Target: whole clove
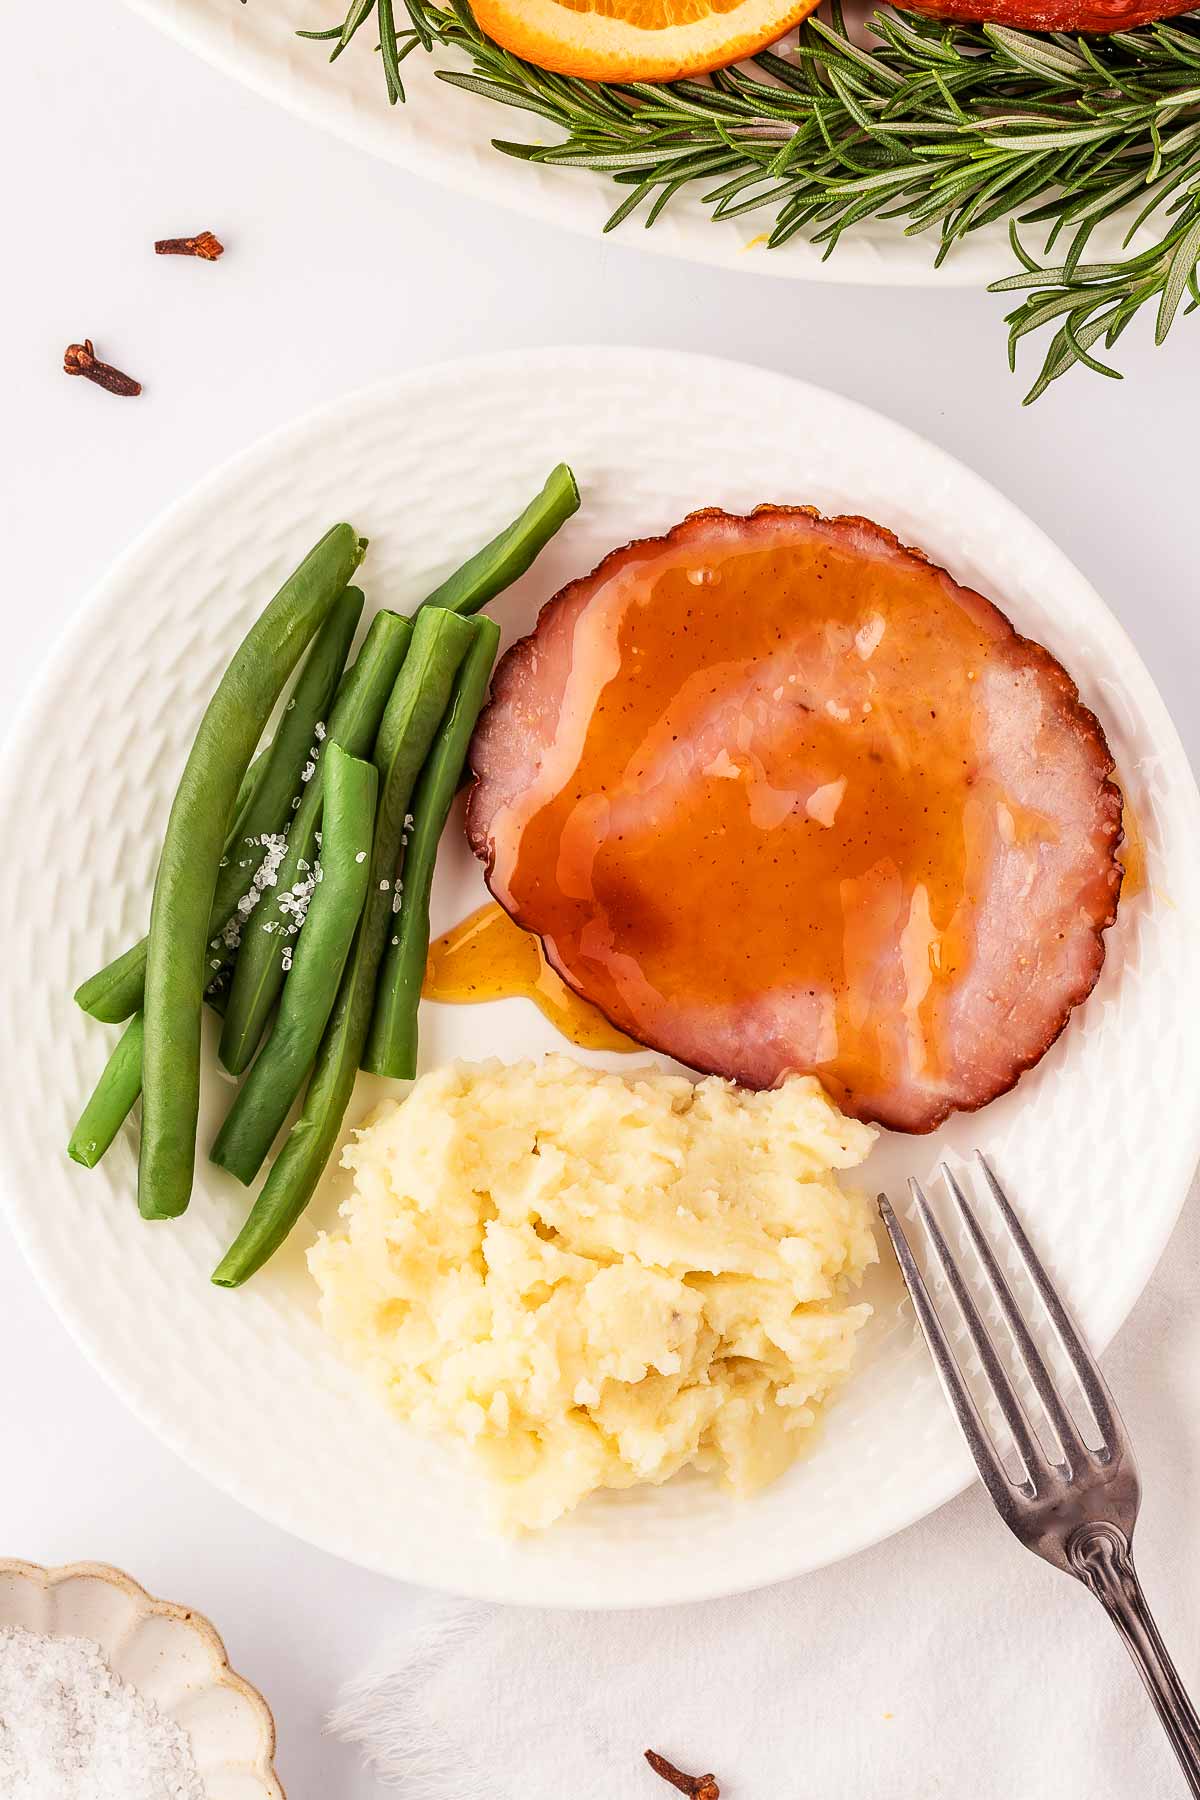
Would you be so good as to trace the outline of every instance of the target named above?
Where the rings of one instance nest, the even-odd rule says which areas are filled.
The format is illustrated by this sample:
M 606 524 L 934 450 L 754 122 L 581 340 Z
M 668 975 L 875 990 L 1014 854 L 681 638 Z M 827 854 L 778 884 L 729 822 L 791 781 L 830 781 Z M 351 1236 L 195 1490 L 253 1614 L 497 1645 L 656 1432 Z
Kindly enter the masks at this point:
M 649 1749 L 643 1754 L 651 1769 L 663 1779 L 694 1800 L 719 1800 L 720 1789 L 715 1776 L 711 1773 L 695 1776 L 687 1775 L 658 1753 Z
M 164 238 L 155 242 L 155 253 L 161 255 L 178 255 L 195 257 L 209 261 L 215 261 L 223 254 L 224 246 L 211 231 L 206 230 L 194 236 L 186 237 Z
M 118 369 L 98 359 L 95 355 L 92 341 L 86 338 L 83 343 L 69 345 L 64 355 L 64 371 L 70 375 L 83 377 L 119 396 L 136 397 L 142 393 L 141 383 Z

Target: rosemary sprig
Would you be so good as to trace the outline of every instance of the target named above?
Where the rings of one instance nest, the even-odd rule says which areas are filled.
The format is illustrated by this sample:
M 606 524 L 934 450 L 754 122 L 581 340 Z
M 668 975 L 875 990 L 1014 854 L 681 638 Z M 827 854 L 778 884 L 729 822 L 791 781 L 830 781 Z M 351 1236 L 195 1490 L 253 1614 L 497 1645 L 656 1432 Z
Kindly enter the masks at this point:
M 1184 300 L 1189 313 L 1200 301 L 1200 16 L 1089 39 L 936 22 L 882 10 L 871 20 L 878 42 L 868 51 L 851 42 L 836 2 L 830 22 L 811 17 L 785 52 L 767 51 L 747 65 L 665 85 L 592 83 L 553 74 L 509 54 L 482 34 L 464 0 L 404 0 L 409 25 L 396 30 L 392 0 L 353 0 L 342 24 L 308 36 L 334 41 L 334 59 L 374 16 L 390 100 L 404 100 L 399 65 L 416 48 L 462 52 L 466 65 L 436 71 L 448 83 L 548 121 L 562 134 L 555 143 L 492 141 L 499 151 L 527 161 L 602 172 L 628 191 L 606 224 L 610 230 L 641 210 L 650 226 L 679 191 L 699 183 L 715 220 L 766 210 L 772 248 L 801 231 L 832 254 L 844 232 L 868 217 L 902 220 L 905 234 L 935 233 L 938 265 L 970 231 L 1006 218 L 1019 271 L 991 288 L 1023 295 L 1007 318 L 1011 366 L 1022 337 L 1053 328 L 1043 365 L 1026 404 L 1076 364 L 1115 379 L 1121 375 L 1093 351 L 1111 348 L 1143 306 L 1156 308 L 1156 342 L 1162 344 Z M 1083 254 L 1098 225 L 1131 220 L 1115 260 L 1087 263 Z M 1043 263 L 1025 251 L 1017 226 L 1044 227 Z M 1132 251 L 1133 238 L 1153 219 L 1155 242 Z

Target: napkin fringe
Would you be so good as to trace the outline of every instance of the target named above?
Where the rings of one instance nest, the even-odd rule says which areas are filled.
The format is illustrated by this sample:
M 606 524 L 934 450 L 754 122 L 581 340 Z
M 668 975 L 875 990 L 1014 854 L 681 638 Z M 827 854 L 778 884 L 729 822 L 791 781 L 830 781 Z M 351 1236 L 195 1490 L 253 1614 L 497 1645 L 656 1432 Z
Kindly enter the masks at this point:
M 469 1602 L 442 1600 L 421 1609 L 411 1625 L 386 1642 L 363 1672 L 344 1685 L 326 1722 L 326 1732 L 357 1747 L 382 1784 L 402 1788 L 407 1800 L 462 1800 L 465 1794 L 491 1792 L 494 1773 L 469 1741 L 452 1739 L 422 1711 L 421 1699 L 433 1677 L 484 1624 L 492 1608 Z

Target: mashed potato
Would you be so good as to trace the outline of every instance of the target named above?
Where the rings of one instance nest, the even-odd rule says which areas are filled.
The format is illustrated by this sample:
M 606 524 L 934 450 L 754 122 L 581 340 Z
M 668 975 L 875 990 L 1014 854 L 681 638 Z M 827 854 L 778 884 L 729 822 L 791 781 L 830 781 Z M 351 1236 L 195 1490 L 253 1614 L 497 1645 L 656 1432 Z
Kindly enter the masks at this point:
M 812 1077 L 794 1078 L 774 1092 L 748 1093 L 715 1078 L 693 1082 L 652 1070 L 607 1075 L 553 1055 L 540 1063 L 453 1065 L 421 1078 L 403 1102 L 387 1105 L 343 1153 L 356 1178 L 341 1233 L 321 1238 L 308 1255 L 328 1331 L 403 1417 L 425 1432 L 467 1443 L 492 1477 L 502 1520 L 508 1527 L 545 1527 L 595 1489 L 665 1481 L 686 1465 L 718 1471 L 736 1493 L 748 1493 L 778 1475 L 795 1457 L 822 1401 L 846 1378 L 868 1306 L 848 1304 L 847 1294 L 876 1256 L 870 1208 L 861 1195 L 841 1190 L 832 1171 L 861 1163 L 876 1134 L 841 1115 Z

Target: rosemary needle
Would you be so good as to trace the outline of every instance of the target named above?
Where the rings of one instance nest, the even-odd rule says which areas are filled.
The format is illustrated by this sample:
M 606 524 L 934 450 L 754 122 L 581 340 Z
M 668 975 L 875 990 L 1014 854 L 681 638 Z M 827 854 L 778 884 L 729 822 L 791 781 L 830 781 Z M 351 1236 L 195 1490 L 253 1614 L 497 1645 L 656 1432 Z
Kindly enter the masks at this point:
M 497 150 L 529 162 L 597 171 L 628 191 L 610 217 L 608 230 L 640 213 L 650 226 L 679 192 L 697 185 L 715 220 L 763 212 L 772 248 L 801 232 L 833 254 L 844 232 L 871 217 L 893 220 L 908 235 L 927 233 L 938 264 L 973 230 L 1007 220 L 1018 271 L 992 288 L 1021 295 L 1008 317 L 1010 361 L 1024 336 L 1049 329 L 1050 345 L 1027 402 L 1076 365 L 1118 378 L 1103 357 L 1143 307 L 1153 308 L 1160 345 L 1179 312 L 1200 304 L 1200 16 L 1089 38 L 947 23 L 881 10 L 871 22 L 878 41 L 869 51 L 850 41 L 837 4 L 829 21 L 809 18 L 785 51 L 765 51 L 750 64 L 660 86 L 591 83 L 546 72 L 500 48 L 480 31 L 465 1 L 404 0 L 409 26 L 396 29 L 393 0 L 353 0 L 341 25 L 302 35 L 333 41 L 335 57 L 371 18 L 378 32 L 389 99 L 403 99 L 398 63 L 416 48 L 457 52 L 460 65 L 436 71 L 444 81 L 547 122 L 561 133 L 556 142 L 492 140 Z M 1115 259 L 1087 264 L 1083 256 L 1095 228 L 1118 215 L 1133 222 Z M 1017 228 L 1045 228 L 1041 263 L 1024 247 Z M 1151 223 L 1155 240 L 1143 248 L 1130 245 Z

